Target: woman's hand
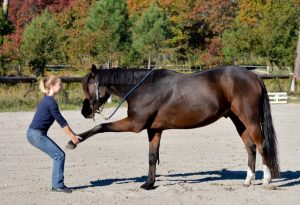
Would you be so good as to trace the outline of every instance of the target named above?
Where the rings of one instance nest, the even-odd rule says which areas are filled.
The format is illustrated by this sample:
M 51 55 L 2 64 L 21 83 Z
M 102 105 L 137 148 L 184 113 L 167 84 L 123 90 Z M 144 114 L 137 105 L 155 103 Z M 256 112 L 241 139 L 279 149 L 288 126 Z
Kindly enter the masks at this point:
M 71 137 L 72 142 L 76 145 L 80 143 L 82 139 L 80 136 L 74 135 Z
M 64 132 L 71 138 L 71 141 L 69 142 L 73 142 L 74 146 L 75 145 L 79 144 L 82 140 L 82 138 L 74 133 L 70 127 L 68 126 L 70 125 L 65 125 L 67 126 L 63 127 Z

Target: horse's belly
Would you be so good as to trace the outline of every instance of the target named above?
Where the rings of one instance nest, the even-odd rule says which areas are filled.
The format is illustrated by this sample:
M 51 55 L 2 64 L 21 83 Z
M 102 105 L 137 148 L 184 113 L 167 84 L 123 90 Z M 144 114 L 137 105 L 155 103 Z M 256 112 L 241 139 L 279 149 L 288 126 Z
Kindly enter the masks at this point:
M 214 122 L 224 115 L 225 112 L 221 112 L 221 113 L 217 111 L 211 112 L 195 110 L 191 112 L 183 112 L 179 110 L 176 112 L 162 113 L 158 113 L 158 114 L 154 120 L 151 127 L 157 129 L 185 129 L 194 128 L 198 127 L 205 126 Z

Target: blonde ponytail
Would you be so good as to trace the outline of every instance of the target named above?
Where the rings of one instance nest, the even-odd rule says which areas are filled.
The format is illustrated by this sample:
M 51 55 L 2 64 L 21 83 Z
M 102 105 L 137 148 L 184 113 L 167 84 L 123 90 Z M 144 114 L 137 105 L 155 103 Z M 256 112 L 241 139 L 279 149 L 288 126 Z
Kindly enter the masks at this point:
M 52 75 L 52 76 L 47 77 L 43 77 L 40 81 L 40 85 L 39 86 L 41 91 L 44 95 L 48 95 L 50 91 L 50 86 L 54 85 L 59 81 L 60 81 L 62 80 L 58 77 Z

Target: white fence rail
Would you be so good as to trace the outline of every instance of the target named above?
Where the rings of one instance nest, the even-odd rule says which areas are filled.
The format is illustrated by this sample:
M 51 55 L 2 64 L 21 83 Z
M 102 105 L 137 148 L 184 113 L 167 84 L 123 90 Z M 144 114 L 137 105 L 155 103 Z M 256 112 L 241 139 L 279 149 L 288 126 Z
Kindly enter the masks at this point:
M 287 103 L 288 96 L 286 92 L 270 92 L 268 93 L 269 97 L 270 103 L 278 104 L 282 104 Z

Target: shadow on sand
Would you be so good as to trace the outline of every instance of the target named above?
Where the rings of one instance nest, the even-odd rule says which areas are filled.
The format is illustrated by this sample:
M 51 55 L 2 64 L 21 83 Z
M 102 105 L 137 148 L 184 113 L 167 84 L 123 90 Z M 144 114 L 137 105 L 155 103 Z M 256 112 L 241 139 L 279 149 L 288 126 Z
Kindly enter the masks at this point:
M 189 173 L 170 174 L 164 175 L 157 175 L 157 181 L 162 181 L 159 177 L 165 177 L 164 181 L 168 181 L 180 183 L 198 183 L 215 181 L 234 180 L 239 180 L 243 181 L 246 177 L 246 171 L 234 171 L 223 169 L 224 170 L 209 171 Z M 140 176 L 142 177 L 124 178 L 116 178 L 91 181 L 90 184 L 81 186 L 69 187 L 76 190 L 83 189 L 91 187 L 96 187 L 107 186 L 113 184 L 139 183 L 143 183 L 147 180 L 147 176 Z M 288 187 L 293 186 L 300 185 L 300 171 L 286 171 L 281 173 L 281 177 L 275 180 L 276 183 L 279 183 L 278 187 Z M 262 179 L 263 175 L 262 171 L 256 171 L 256 179 Z

